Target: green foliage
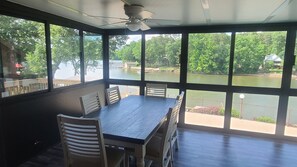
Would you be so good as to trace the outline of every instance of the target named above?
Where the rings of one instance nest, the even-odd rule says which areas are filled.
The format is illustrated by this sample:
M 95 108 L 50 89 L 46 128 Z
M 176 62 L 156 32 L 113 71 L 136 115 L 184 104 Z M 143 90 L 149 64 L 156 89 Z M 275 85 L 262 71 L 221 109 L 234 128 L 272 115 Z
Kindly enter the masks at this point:
M 225 109 L 224 108 L 220 108 L 218 114 L 220 115 L 224 115 L 225 111 Z
M 26 67 L 24 72 L 27 74 L 33 73 L 38 75 L 38 77 L 43 77 L 47 76 L 47 70 L 46 65 L 47 67 L 46 61 L 46 57 L 45 46 L 38 44 L 36 44 L 36 48 L 34 52 L 30 53 L 27 54 L 25 58 L 26 59 L 27 67 Z
M 135 42 L 135 41 L 131 42 L 130 44 L 126 45 L 122 48 L 121 49 L 116 51 L 116 55 L 122 60 L 125 62 L 129 62 L 129 61 L 133 62 L 138 61 L 141 59 L 141 42 L 139 41 Z
M 110 59 L 114 60 L 118 60 L 119 58 L 116 53 L 118 49 L 119 51 L 125 44 L 126 46 L 126 43 L 129 37 L 126 35 L 113 35 L 115 36 L 110 36 L 109 41 L 109 55 Z
M 181 39 L 180 35 L 159 35 L 150 39 L 146 41 L 146 67 L 176 67 L 179 65 L 179 61 L 181 44 Z M 119 40 L 123 40 L 116 44 L 114 41 L 120 37 L 114 35 L 111 39 L 110 43 L 113 47 L 110 46 L 111 51 L 110 49 L 111 59 L 120 59 L 127 62 L 128 61 L 136 62 L 140 63 L 141 55 L 141 40 L 132 42 L 124 45 L 124 40 L 127 39 L 123 37 Z
M 52 58 L 52 68 L 53 76 L 58 68 L 59 70 L 59 65 L 62 63 L 66 63 L 70 61 L 74 67 L 74 75 L 79 74 L 80 65 L 79 56 L 80 51 L 79 44 L 79 38 L 77 30 L 70 28 L 55 25 L 51 25 L 51 30 Z
M 229 70 L 229 65 L 231 41 L 231 36 L 227 33 L 206 33 L 202 34 L 189 34 L 188 59 L 188 71 L 196 73 L 213 74 L 228 74 Z M 234 65 L 234 74 L 254 74 L 259 72 L 259 68 L 263 63 L 265 56 L 273 53 L 279 55 L 283 60 L 286 32 L 251 32 L 247 33 L 237 33 L 236 38 Z M 178 67 L 179 62 L 181 42 L 180 35 L 158 35 L 160 36 L 155 36 L 146 41 L 146 48 L 145 52 L 146 58 L 146 67 Z M 124 45 L 123 40 L 118 43 L 123 45 L 117 45 L 114 38 L 125 38 L 121 36 L 114 36 L 112 41 L 114 50 L 110 51 L 111 54 L 114 53 L 112 59 L 119 58 L 125 61 L 140 61 L 141 45 L 141 41 L 131 42 L 130 44 Z M 273 68 L 269 64 L 263 69 L 268 72 Z
M 181 36 L 179 35 L 158 35 L 160 36 L 153 37 L 149 40 L 146 41 L 146 48 L 145 52 L 146 58 L 146 67 L 160 67 L 165 66 L 170 67 L 174 67 L 178 66 L 179 62 L 180 51 L 181 45 Z
M 1 25 L 0 32 L 0 39 L 3 40 L 13 46 L 15 50 L 21 51 L 23 53 L 33 52 L 35 48 L 35 44 L 39 42 L 42 39 L 44 39 L 44 25 L 41 23 L 26 20 L 7 16 L 1 15 L 0 18 Z M 42 32 L 40 31 L 43 30 Z
M 231 114 L 231 116 L 236 118 L 240 118 L 240 112 L 234 109 L 232 109 Z
M 85 75 L 87 71 L 91 69 L 96 69 L 94 68 L 98 67 L 98 60 L 102 60 L 103 56 L 102 45 L 102 40 L 101 35 L 90 33 L 85 33 L 84 36 L 84 57 L 85 69 L 88 69 L 86 70 L 85 71 Z
M 30 74 L 38 75 L 38 77 L 47 77 L 47 71 L 45 43 L 45 35 L 44 24 L 36 22 L 2 15 L 0 18 L 1 25 L 0 32 L 0 39 L 5 42 L 8 46 L 12 46 L 18 53 L 24 55 L 19 59 L 20 56 L 16 58 L 18 62 L 23 64 L 25 68 L 22 75 L 30 76 Z M 60 64 L 63 63 L 70 62 L 74 68 L 74 75 L 80 74 L 80 59 L 79 55 L 80 51 L 78 30 L 61 26 L 51 25 L 50 27 L 51 35 L 52 71 L 54 75 Z M 101 35 L 91 34 L 93 33 L 85 33 L 86 38 L 84 38 L 85 64 L 85 68 L 92 68 L 98 66 L 98 60 L 102 60 L 102 44 Z M 115 45 L 124 41 L 114 41 Z
M 0 18 L 1 25 L 0 32 L 0 39 L 3 44 L 15 51 L 13 54 L 18 63 L 22 63 L 25 68 L 20 71 L 22 71 L 21 76 L 25 78 L 32 76 L 37 77 L 35 76 L 43 77 L 47 76 L 46 61 L 45 40 L 45 36 L 44 24 L 36 22 L 2 15 Z
M 264 65 L 264 69 L 267 73 L 268 72 L 274 68 L 274 62 L 272 61 L 268 61 L 267 62 L 266 61 Z
M 267 116 L 263 116 L 255 118 L 256 121 L 270 123 L 275 123 L 275 120 Z
M 253 32 L 249 33 L 237 33 L 236 37 L 236 41 L 234 63 L 234 74 L 251 74 L 258 73 L 260 67 L 264 60 L 266 55 L 272 54 L 276 54 L 283 59 L 284 55 L 284 50 L 286 38 L 286 32 Z
M 236 111 L 238 110 L 232 109 L 231 113 L 231 117 L 239 118 L 240 116 L 240 112 Z M 219 111 L 219 115 L 224 115 L 225 111 L 225 109 L 224 108 L 220 108 Z
M 188 60 L 189 58 L 188 65 L 188 70 L 191 72 L 195 72 L 209 74 L 228 74 L 229 65 L 230 45 L 231 38 L 229 34 L 221 33 L 222 34 L 215 33 L 213 34 L 190 34 L 189 39 L 189 44 L 188 49 L 189 47 Z
M 270 69 L 270 73 L 271 72 L 282 74 L 282 69 Z

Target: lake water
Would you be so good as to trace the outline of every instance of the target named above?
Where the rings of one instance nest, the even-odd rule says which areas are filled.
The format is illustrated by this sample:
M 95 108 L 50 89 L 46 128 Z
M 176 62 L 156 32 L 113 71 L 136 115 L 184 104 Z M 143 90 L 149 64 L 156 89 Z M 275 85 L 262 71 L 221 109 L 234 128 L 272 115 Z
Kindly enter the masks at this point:
M 244 93 L 244 99 L 239 99 L 240 93 L 233 93 L 233 99 L 232 108 L 241 113 L 243 118 L 252 120 L 260 116 L 270 117 L 276 121 L 279 97 L 272 95 L 261 95 Z M 222 92 L 199 91 L 193 90 L 187 90 L 187 101 L 186 103 L 187 107 L 204 106 L 216 106 L 225 107 L 225 99 L 226 93 Z M 264 87 L 279 88 L 281 83 L 281 77 L 277 76 L 273 77 L 266 75 L 248 75 L 244 76 L 233 76 L 233 85 L 242 86 L 253 86 Z M 188 74 L 188 83 L 194 83 L 213 84 L 226 85 L 228 78 L 226 75 L 210 75 L 192 74 Z M 121 79 L 140 80 L 140 72 L 136 70 L 126 70 L 117 65 L 119 62 L 115 61 L 110 66 L 110 79 Z M 151 72 L 145 73 L 145 80 L 151 81 L 179 82 L 179 72 L 163 72 L 159 71 L 157 72 Z M 287 122 L 293 124 L 297 124 L 297 98 L 290 98 L 288 117 Z M 75 78 L 71 65 L 62 64 L 56 73 L 55 78 Z M 102 63 L 98 68 L 87 70 L 87 80 L 92 80 L 95 78 L 102 78 Z M 297 85 L 296 80 L 291 84 Z M 177 94 L 177 91 L 172 91 Z

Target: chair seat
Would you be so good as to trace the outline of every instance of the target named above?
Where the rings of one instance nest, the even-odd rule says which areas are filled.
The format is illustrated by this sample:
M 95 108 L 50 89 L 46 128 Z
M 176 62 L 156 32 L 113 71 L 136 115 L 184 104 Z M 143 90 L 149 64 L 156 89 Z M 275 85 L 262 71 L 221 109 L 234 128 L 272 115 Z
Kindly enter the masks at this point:
M 106 151 L 107 159 L 108 167 L 116 167 L 120 166 L 121 162 L 123 161 L 125 157 L 125 153 L 124 150 L 117 149 L 113 148 L 106 147 Z
M 162 156 L 160 152 L 161 150 L 160 145 L 161 147 L 162 137 L 163 136 L 156 135 L 154 136 L 153 136 L 149 142 L 146 147 L 146 155 L 150 157 L 157 157 Z

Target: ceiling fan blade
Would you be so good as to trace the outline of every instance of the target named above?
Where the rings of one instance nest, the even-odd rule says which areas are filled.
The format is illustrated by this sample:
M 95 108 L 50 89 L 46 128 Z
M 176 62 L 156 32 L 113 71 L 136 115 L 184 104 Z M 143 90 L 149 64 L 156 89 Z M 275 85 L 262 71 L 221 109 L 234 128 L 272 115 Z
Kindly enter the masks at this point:
M 150 23 L 154 23 L 158 25 L 164 25 L 162 26 L 173 25 L 180 25 L 180 21 L 178 20 L 174 20 L 160 19 L 145 19 L 144 18 L 145 22 Z
M 119 22 L 111 23 L 103 25 L 102 25 L 98 28 L 102 28 L 108 26 L 117 24 L 126 23 L 128 21 L 121 21 Z
M 126 0 L 121 0 L 124 4 L 129 5 L 131 5 L 131 3 L 130 3 Z
M 152 12 L 144 10 L 145 11 L 143 11 L 138 15 L 142 16 L 140 17 L 144 19 L 148 18 L 152 18 L 153 14 Z
M 142 31 L 149 30 L 151 28 L 143 22 L 140 23 L 140 28 Z
M 127 20 L 127 21 L 130 19 L 126 18 L 115 17 L 103 16 L 90 15 L 86 14 L 90 17 L 100 18 L 107 19 L 114 19 L 123 20 Z

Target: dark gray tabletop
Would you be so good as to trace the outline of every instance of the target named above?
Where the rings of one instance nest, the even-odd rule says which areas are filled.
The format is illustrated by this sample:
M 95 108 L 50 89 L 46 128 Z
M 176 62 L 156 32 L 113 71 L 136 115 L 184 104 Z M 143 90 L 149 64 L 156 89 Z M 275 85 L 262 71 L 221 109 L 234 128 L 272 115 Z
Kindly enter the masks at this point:
M 133 95 L 122 99 L 118 102 L 114 104 L 107 106 L 103 107 L 100 111 L 91 113 L 85 117 L 90 118 L 99 118 L 102 126 L 104 138 L 109 139 L 113 139 L 122 141 L 126 141 L 139 144 L 144 144 L 157 130 L 166 117 L 166 115 L 168 112 L 169 108 L 174 106 L 175 99 L 171 98 L 152 97 L 146 96 L 133 96 Z

